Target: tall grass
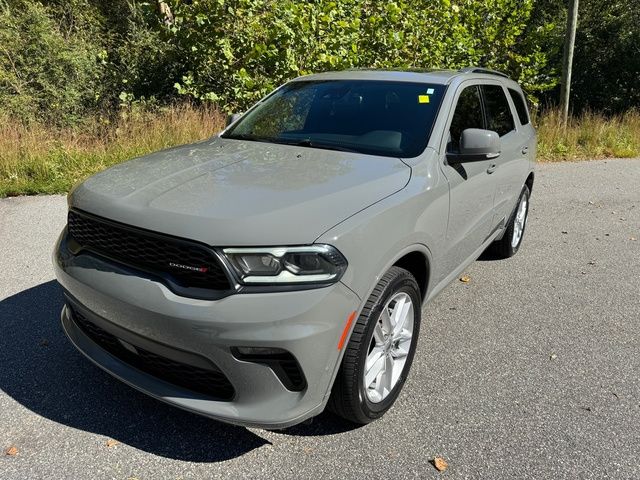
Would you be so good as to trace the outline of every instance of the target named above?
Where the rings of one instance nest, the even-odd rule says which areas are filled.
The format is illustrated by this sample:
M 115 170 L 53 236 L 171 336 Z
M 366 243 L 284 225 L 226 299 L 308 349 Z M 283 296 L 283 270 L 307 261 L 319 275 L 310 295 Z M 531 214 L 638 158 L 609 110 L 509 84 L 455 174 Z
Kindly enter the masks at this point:
M 537 128 L 538 138 L 538 161 L 584 160 L 588 159 L 640 157 L 640 111 L 632 110 L 620 115 L 606 117 L 602 114 L 591 112 L 585 112 L 569 119 L 567 127 L 563 127 L 559 110 L 551 109 L 534 116 L 534 124 Z
M 172 146 L 207 138 L 224 128 L 224 117 L 217 109 L 203 107 L 197 108 L 186 104 L 161 109 L 153 112 L 145 111 L 126 110 L 113 122 L 97 119 L 92 120 L 79 127 L 63 129 L 48 128 L 38 124 L 26 126 L 0 118 L 0 197 L 21 194 L 52 193 L 64 193 L 77 181 L 117 163 L 151 152 Z
M 123 110 L 116 121 L 109 122 L 95 118 L 77 128 L 57 129 L 39 125 L 25 126 L 0 117 L 0 197 L 11 195 L 46 193 L 64 193 L 77 181 L 117 163 L 157 150 L 206 138 L 221 130 L 224 124 L 224 117 L 216 108 L 196 107 L 186 104 L 150 111 Z M 538 132 L 538 161 L 575 160 L 614 157 L 629 157 L 640 156 L 640 111 L 632 111 L 620 116 L 607 117 L 594 113 L 585 113 L 571 119 L 567 127 L 563 128 L 558 110 L 549 110 L 533 116 Z

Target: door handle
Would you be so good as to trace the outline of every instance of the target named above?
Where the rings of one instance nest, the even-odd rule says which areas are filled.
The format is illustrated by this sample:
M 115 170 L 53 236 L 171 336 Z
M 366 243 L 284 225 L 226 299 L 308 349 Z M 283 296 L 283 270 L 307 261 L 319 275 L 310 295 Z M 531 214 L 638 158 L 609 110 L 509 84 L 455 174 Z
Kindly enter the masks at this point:
M 496 170 L 497 166 L 496 164 L 491 164 L 486 170 L 488 174 L 491 174 Z
M 528 146 L 524 146 L 521 151 L 523 155 L 526 155 L 528 152 Z

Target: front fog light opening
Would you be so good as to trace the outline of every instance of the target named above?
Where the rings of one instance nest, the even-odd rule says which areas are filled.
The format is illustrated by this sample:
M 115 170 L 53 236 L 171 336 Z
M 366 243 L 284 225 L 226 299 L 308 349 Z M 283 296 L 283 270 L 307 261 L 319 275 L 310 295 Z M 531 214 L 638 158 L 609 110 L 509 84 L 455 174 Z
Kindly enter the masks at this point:
M 280 348 L 268 347 L 235 347 L 235 348 L 239 355 L 246 357 L 276 356 L 281 355 L 285 355 L 289 352 Z
M 265 347 L 239 346 L 231 348 L 231 352 L 234 357 L 239 360 L 248 362 L 261 364 L 269 367 L 287 390 L 298 392 L 304 390 L 307 385 L 306 379 L 298 362 L 294 356 L 286 350 L 274 347 Z

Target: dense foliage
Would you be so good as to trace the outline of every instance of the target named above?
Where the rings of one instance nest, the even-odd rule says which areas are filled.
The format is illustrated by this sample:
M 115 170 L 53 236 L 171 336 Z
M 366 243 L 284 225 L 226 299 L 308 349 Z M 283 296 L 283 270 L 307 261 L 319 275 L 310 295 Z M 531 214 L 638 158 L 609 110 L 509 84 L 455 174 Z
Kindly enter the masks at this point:
M 640 106 L 640 0 L 611 0 L 607 2 L 585 2 L 580 12 L 582 16 L 580 20 L 576 41 L 576 55 L 574 67 L 576 74 L 573 84 L 575 107 L 580 108 L 589 107 L 596 110 L 613 111 L 622 111 L 631 106 Z
M 97 114 L 108 120 L 120 107 L 140 104 L 148 108 L 182 98 L 197 102 L 212 102 L 229 111 L 242 109 L 285 80 L 311 72 L 349 68 L 454 68 L 470 65 L 480 65 L 505 71 L 521 82 L 531 100 L 554 100 L 559 76 L 566 8 L 557 0 L 219 0 L 173 0 L 140 2 L 133 0 L 0 0 L 0 114 L 28 122 L 37 121 L 67 125 Z M 639 103 L 639 83 L 640 0 L 613 0 L 604 5 L 596 0 L 581 0 L 580 19 L 574 74 L 574 97 L 577 106 L 620 111 Z
M 580 0 L 578 24 L 574 56 L 571 101 L 574 114 L 585 110 L 600 111 L 607 114 L 623 112 L 631 108 L 640 106 L 640 8 L 640 0 Z M 536 0 L 531 18 L 523 37 L 526 40 L 537 37 L 541 50 L 546 54 L 549 66 L 554 66 L 558 76 L 560 71 L 566 16 L 566 2 L 555 0 Z M 559 85 L 540 96 L 544 103 L 555 103 L 559 95 Z M 534 34 L 545 30 L 543 36 Z
M 98 68 L 100 48 L 92 39 L 95 25 L 88 23 L 76 23 L 63 15 L 56 20 L 51 11 L 38 2 L 16 1 L 4 6 L 0 0 L 0 112 L 27 119 L 44 116 L 48 119 L 57 118 L 73 121 L 95 103 L 101 89 Z
M 544 55 L 534 47 L 527 51 L 517 51 L 513 47 L 524 28 L 532 7 L 532 1 L 500 0 L 458 2 L 452 5 L 449 1 L 402 0 L 383 2 L 369 0 L 317 1 L 313 2 L 258 0 L 223 2 L 216 0 L 203 0 L 197 2 L 176 4 L 174 10 L 175 18 L 170 37 L 183 56 L 190 58 L 188 72 L 176 86 L 179 92 L 206 99 L 219 100 L 231 108 L 240 108 L 262 96 L 285 80 L 308 72 L 349 68 L 453 68 L 481 64 L 508 72 L 522 81 L 531 93 L 547 88 L 553 80 L 539 75 L 545 64 Z

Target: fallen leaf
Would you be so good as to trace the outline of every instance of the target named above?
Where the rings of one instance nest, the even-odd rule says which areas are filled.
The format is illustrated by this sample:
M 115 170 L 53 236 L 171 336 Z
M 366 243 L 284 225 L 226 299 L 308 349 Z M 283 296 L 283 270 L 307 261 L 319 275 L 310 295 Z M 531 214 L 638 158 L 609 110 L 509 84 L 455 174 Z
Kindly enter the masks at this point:
M 440 472 L 444 471 L 448 468 L 448 464 L 443 457 L 435 457 L 432 462 L 432 463 L 436 469 Z
M 106 442 L 106 446 L 110 448 L 118 444 L 119 442 L 115 440 L 111 439 L 108 439 Z
M 469 283 L 471 279 L 470 276 L 465 274 L 459 278 L 460 281 L 464 283 Z
M 5 450 L 5 454 L 9 456 L 13 456 L 17 455 L 18 451 L 17 447 L 13 446 L 11 446 Z

